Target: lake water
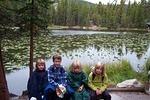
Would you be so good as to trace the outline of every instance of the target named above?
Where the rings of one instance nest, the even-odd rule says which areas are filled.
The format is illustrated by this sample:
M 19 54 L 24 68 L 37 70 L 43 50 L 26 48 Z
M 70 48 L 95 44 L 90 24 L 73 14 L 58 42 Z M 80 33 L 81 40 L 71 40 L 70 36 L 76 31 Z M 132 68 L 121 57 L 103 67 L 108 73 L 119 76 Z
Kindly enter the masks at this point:
M 52 57 L 57 51 L 61 52 L 62 58 L 63 58 L 62 65 L 66 66 L 67 67 L 71 64 L 73 60 L 78 59 L 80 60 L 82 64 L 87 64 L 85 65 L 91 66 L 97 62 L 100 61 L 104 63 L 111 63 L 120 61 L 124 59 L 129 61 L 132 67 L 135 71 L 142 71 L 144 65 L 148 58 L 150 58 L 150 33 L 126 32 L 109 32 L 89 31 L 85 31 L 65 30 L 52 30 L 51 34 L 44 35 L 36 36 L 34 43 L 35 42 L 34 58 L 43 57 L 44 57 L 46 61 L 47 69 L 52 63 Z M 22 91 L 27 89 L 26 88 L 29 73 L 27 65 L 29 62 L 29 37 L 25 36 L 12 40 L 3 40 L 3 44 L 4 60 L 6 68 L 6 70 L 10 72 L 6 74 L 9 90 L 12 93 L 16 94 L 21 95 Z M 21 70 L 15 70 L 19 68 Z

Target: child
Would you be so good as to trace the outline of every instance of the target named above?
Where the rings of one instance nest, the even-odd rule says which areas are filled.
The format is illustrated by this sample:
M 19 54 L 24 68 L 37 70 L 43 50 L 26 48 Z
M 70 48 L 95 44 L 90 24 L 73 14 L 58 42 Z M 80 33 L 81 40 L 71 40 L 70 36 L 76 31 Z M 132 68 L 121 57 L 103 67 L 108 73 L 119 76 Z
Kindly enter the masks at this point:
M 62 66 L 60 65 L 62 60 L 61 56 L 59 55 L 54 55 L 53 58 L 53 65 L 51 65 L 48 69 L 48 84 L 45 90 L 46 100 L 61 100 L 59 99 L 66 100 L 71 98 L 67 97 L 66 91 L 68 90 L 66 90 L 67 84 L 67 76 L 66 72 Z
M 28 81 L 27 87 L 28 91 L 28 95 L 30 100 L 34 98 L 36 100 L 42 100 L 42 96 L 44 95 L 44 89 L 46 84 L 48 80 L 47 79 L 47 71 L 45 70 L 46 64 L 45 66 L 45 61 L 42 59 L 38 59 L 36 62 L 36 68 L 34 72 L 32 74 Z
M 70 87 L 73 89 L 74 93 L 72 97 L 72 100 L 89 100 L 90 98 L 89 93 L 85 90 L 87 89 L 85 89 L 88 83 L 88 80 L 85 74 L 82 70 L 80 61 L 77 60 L 73 62 L 71 66 L 70 71 L 68 74 L 68 79 Z
M 97 100 L 102 99 L 107 100 L 111 100 L 111 96 L 110 95 L 107 91 L 106 89 L 107 87 L 107 76 L 104 69 L 104 64 L 101 64 L 99 61 L 95 66 L 92 71 L 89 75 L 89 80 L 88 84 L 91 89 L 90 93 L 91 97 L 91 99 L 89 100 Z

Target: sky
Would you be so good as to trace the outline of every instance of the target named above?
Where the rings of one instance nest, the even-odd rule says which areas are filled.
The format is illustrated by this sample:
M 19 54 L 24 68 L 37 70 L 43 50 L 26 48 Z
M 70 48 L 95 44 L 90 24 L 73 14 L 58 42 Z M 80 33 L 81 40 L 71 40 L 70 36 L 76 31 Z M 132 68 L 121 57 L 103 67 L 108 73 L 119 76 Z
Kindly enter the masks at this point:
M 98 4 L 99 2 L 100 1 L 101 1 L 102 4 L 107 4 L 108 2 L 111 3 L 116 0 L 84 0 L 85 1 L 87 1 Z M 130 0 L 131 3 L 133 3 L 135 1 L 140 2 L 142 0 Z M 118 5 L 119 4 L 121 0 L 117 0 Z M 126 4 L 130 1 L 128 0 L 126 0 Z

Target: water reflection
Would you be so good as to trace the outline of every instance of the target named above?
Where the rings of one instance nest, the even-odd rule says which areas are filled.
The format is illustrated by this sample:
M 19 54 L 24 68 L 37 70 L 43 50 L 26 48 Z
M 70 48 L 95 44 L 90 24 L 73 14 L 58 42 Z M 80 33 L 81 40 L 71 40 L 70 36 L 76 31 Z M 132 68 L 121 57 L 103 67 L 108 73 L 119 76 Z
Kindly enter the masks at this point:
M 21 95 L 23 90 L 27 90 L 27 82 L 29 75 L 29 69 L 27 68 L 23 68 L 23 69 L 16 71 L 15 71 L 12 73 L 7 74 L 6 76 L 8 88 L 10 93 L 16 94 L 17 95 Z
M 108 49 L 104 48 L 100 48 L 98 51 L 94 46 L 83 49 L 79 49 L 67 52 L 68 53 L 62 53 L 62 59 L 63 57 L 62 65 L 64 65 L 64 67 L 68 67 L 72 62 L 75 59 L 79 59 L 82 63 L 83 64 L 87 64 L 85 65 L 91 66 L 97 62 L 100 61 L 104 63 L 109 63 L 119 61 L 123 59 L 127 59 L 131 64 L 132 65 L 134 70 L 139 71 L 143 68 L 143 64 L 144 65 L 146 60 L 150 57 L 150 48 L 142 55 L 140 59 L 138 58 L 136 52 L 126 51 L 124 46 L 123 49 L 125 49 L 121 51 L 123 51 L 123 53 L 122 55 L 118 55 L 117 50 L 116 48 L 112 49 L 113 48 Z M 24 68 L 24 69 L 18 71 L 12 72 L 14 73 L 7 74 L 7 79 L 9 90 L 11 93 L 15 93 L 16 94 L 21 95 L 22 91 L 26 89 L 29 72 L 28 68 Z M 45 68 L 48 68 L 52 63 L 52 59 L 50 58 L 48 59 L 46 59 L 46 63 L 47 67 Z
M 78 59 L 84 64 L 91 66 L 97 62 L 100 61 L 104 63 L 108 63 L 120 61 L 120 60 L 125 59 L 129 61 L 135 71 L 142 71 L 144 65 L 147 60 L 150 56 L 150 33 L 140 33 L 118 32 L 107 32 L 87 31 L 59 30 L 55 30 L 51 32 L 53 34 L 37 36 L 35 39 L 35 45 L 34 58 L 41 57 L 41 56 L 45 57 L 46 61 L 47 68 L 52 64 L 52 60 L 51 58 L 54 53 L 58 50 L 61 52 L 63 58 L 62 65 L 66 66 L 67 67 L 71 64 L 74 59 Z M 17 68 L 19 68 L 26 67 L 29 62 L 29 37 L 22 37 L 17 40 L 9 41 L 11 40 L 2 40 L 3 42 L 4 62 L 7 70 L 11 71 Z M 24 68 L 24 69 L 8 74 L 7 75 L 7 79 L 10 92 L 20 95 L 22 91 L 26 89 L 26 87 L 29 71 L 28 73 L 28 68 Z
M 87 31 L 73 30 L 52 30 L 53 35 L 58 35 L 56 36 L 61 35 L 85 35 L 98 34 L 118 34 L 121 32 L 109 32 L 95 31 Z M 124 34 L 127 32 L 123 32 Z

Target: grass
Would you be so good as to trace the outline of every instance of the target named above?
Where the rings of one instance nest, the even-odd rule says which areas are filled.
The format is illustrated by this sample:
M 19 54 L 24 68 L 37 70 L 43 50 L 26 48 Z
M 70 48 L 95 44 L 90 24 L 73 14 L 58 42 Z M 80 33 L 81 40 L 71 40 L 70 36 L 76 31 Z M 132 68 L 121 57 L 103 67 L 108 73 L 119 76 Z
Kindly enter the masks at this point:
M 143 83 L 147 80 L 147 75 L 146 77 L 145 71 L 141 72 L 140 73 L 133 70 L 129 62 L 125 60 L 122 60 L 122 61 L 114 63 L 106 64 L 106 70 L 108 77 L 110 85 L 115 85 L 120 82 L 130 79 L 135 79 L 135 78 Z M 89 74 L 91 69 L 91 68 L 86 65 L 84 65 L 83 70 L 85 73 Z
M 106 68 L 107 74 L 109 78 L 110 83 L 115 84 L 116 84 L 125 80 L 130 79 L 137 78 L 137 75 L 138 73 L 134 71 L 128 61 L 124 60 L 116 63 L 109 64 L 106 64 Z
M 143 74 L 145 75 L 142 75 L 146 77 L 142 77 L 146 79 L 146 81 L 147 83 L 149 79 L 150 81 L 150 74 L 148 77 L 148 71 L 150 71 L 150 57 L 145 64 Z

